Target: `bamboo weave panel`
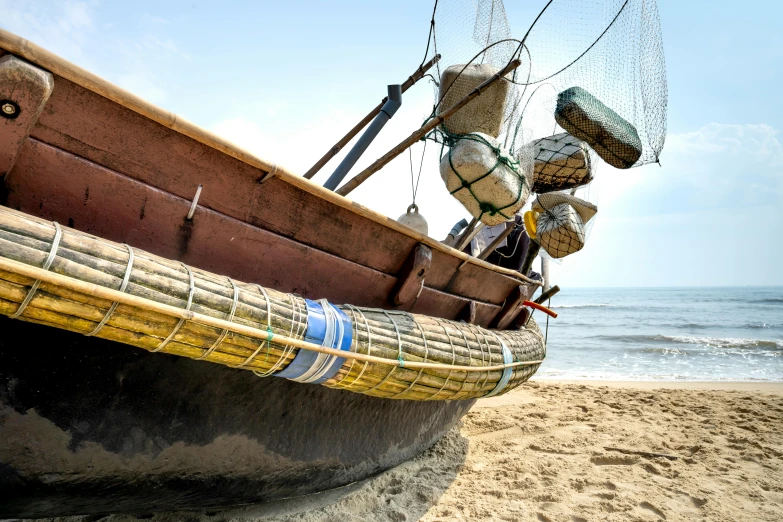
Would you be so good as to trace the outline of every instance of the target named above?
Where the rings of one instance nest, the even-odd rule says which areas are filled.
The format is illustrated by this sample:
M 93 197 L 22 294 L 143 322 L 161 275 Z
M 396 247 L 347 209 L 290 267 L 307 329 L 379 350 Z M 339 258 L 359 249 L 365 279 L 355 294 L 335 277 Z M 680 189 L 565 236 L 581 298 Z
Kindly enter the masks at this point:
M 501 339 L 511 351 L 516 361 L 542 360 L 546 352 L 542 335 L 533 321 L 520 331 L 492 331 L 467 324 L 403 312 L 345 306 L 339 306 L 351 319 L 353 327 L 352 351 L 395 360 L 474 366 L 502 365 Z M 133 248 L 133 257 L 125 293 L 185 309 L 190 296 L 192 311 L 302 340 L 308 327 L 305 299 L 204 271 Z M 267 342 L 215 328 L 139 308 L 119 304 L 95 336 L 156 352 L 167 353 L 254 371 L 259 376 L 271 375 L 285 369 L 298 353 L 299 348 Z M 337 373 L 323 385 L 380 397 L 417 400 L 449 400 L 481 397 L 494 390 L 503 371 L 468 372 L 445 369 L 415 369 L 347 359 Z M 129 265 L 129 247 L 61 226 L 63 232 L 49 271 L 116 290 L 121 288 Z M 27 321 L 86 334 L 95 331 L 112 307 L 112 302 L 42 282 L 19 318 Z M 45 265 L 55 234 L 55 224 L 0 206 L 0 256 L 38 267 Z M 0 313 L 12 316 L 27 296 L 34 281 L 18 274 L 0 271 Z M 528 379 L 537 370 L 538 365 L 514 367 L 506 392 Z

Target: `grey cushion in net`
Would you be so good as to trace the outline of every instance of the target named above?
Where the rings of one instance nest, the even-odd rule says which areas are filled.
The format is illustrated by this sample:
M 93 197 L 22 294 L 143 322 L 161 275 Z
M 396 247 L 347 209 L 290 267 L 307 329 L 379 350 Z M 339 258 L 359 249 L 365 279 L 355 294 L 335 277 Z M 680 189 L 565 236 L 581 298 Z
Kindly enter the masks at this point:
M 586 143 L 568 133 L 561 133 L 534 141 L 536 152 L 534 167 L 534 180 L 532 191 L 539 194 L 556 191 L 567 190 L 587 184 L 593 179 L 592 170 Z
M 643 147 L 636 128 L 588 92 L 580 87 L 572 87 L 559 94 L 555 114 L 556 121 L 566 131 L 590 145 L 597 154 L 609 164 L 620 169 L 631 168 L 641 157 Z
M 537 221 L 537 237 L 542 248 L 553 258 L 559 259 L 583 249 L 585 242 L 585 229 L 583 221 L 580 215 L 574 207 L 567 203 L 561 203 L 539 214 Z

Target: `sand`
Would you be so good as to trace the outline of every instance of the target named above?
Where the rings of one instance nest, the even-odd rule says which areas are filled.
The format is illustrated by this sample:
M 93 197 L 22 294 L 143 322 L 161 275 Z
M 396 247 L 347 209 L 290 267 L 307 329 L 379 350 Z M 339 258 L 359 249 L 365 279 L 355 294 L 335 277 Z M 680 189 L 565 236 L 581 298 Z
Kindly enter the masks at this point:
M 302 499 L 223 511 L 157 514 L 150 520 L 216 522 L 235 520 L 314 521 L 418 521 L 473 520 L 570 521 L 783 520 L 783 384 L 721 383 L 628 383 L 535 381 L 505 396 L 479 401 L 461 425 L 423 455 L 367 481 Z M 673 459 L 617 451 L 663 453 L 677 458 Z M 103 518 L 108 522 L 137 520 L 129 515 Z

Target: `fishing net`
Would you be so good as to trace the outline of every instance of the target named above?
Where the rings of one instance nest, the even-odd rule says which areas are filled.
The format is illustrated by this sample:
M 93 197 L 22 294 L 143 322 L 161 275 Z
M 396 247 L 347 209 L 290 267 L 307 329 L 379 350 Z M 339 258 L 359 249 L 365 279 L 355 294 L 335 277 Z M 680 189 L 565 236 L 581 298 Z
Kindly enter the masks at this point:
M 441 94 L 440 81 L 446 69 L 456 66 L 479 66 L 499 70 L 517 57 L 523 63 L 507 77 L 508 87 L 499 137 L 508 150 L 515 152 L 530 139 L 540 139 L 566 130 L 557 119 L 567 123 L 568 118 L 556 118 L 559 97 L 562 104 L 582 102 L 584 115 L 567 125 L 593 136 L 601 133 L 582 120 L 591 119 L 599 129 L 615 124 L 638 136 L 639 155 L 629 166 L 638 166 L 657 161 L 664 144 L 666 129 L 667 92 L 664 57 L 658 12 L 655 0 L 554 0 L 542 5 L 543 9 L 524 32 L 511 32 L 505 8 L 501 0 L 440 0 L 436 2 L 426 60 L 438 53 L 442 58 L 436 66 L 434 115 L 447 108 L 448 102 L 468 94 L 476 85 L 475 78 L 466 73 L 455 79 L 449 78 L 450 87 L 445 97 Z M 447 122 L 430 138 L 442 143 L 450 134 Z M 606 136 L 590 138 L 598 144 L 605 143 Z
M 537 214 L 536 225 L 536 238 L 544 251 L 554 259 L 560 259 L 581 250 L 584 246 L 587 232 L 586 227 L 597 211 L 597 207 L 589 202 L 568 194 L 560 192 L 553 192 L 537 196 L 533 202 L 532 209 Z
M 524 140 L 544 138 L 566 130 L 580 139 L 606 145 L 600 129 L 612 125 L 623 127 L 628 135 L 637 137 L 638 155 L 628 166 L 638 166 L 657 161 L 665 140 L 667 95 L 665 66 L 658 11 L 654 0 L 554 0 L 542 5 L 543 9 L 524 32 L 511 32 L 502 0 L 438 0 L 435 6 L 425 61 L 436 54 L 442 55 L 434 76 L 435 92 L 433 116 L 448 108 L 450 103 L 466 95 L 477 86 L 475 75 L 469 74 L 472 67 L 498 71 L 517 57 L 523 63 L 507 77 L 506 100 L 502 110 L 501 143 L 513 153 L 525 144 Z M 583 104 L 581 118 L 556 117 L 559 99 L 561 106 Z M 447 122 L 428 138 L 443 143 L 454 136 Z M 448 89 L 443 96 L 440 82 L 446 70 L 457 66 L 466 69 L 461 75 L 447 77 Z M 572 129 L 580 128 L 584 137 L 562 127 L 562 121 Z
M 439 53 L 441 58 L 432 77 L 436 95 L 430 119 L 438 116 L 517 58 L 522 64 L 436 128 L 425 138 L 441 144 L 441 173 L 443 177 L 443 161 L 458 144 L 476 131 L 490 135 L 498 143 L 497 157 L 512 157 L 520 166 L 514 174 L 531 182 L 531 192 L 539 194 L 560 191 L 571 194 L 593 181 L 599 159 L 621 170 L 658 161 L 666 133 L 667 88 L 659 17 L 655 0 L 554 0 L 542 2 L 538 10 L 519 13 L 522 31 L 512 32 L 502 0 L 438 0 L 435 4 L 425 61 Z M 449 189 L 475 217 L 489 225 L 510 213 L 502 210 L 522 208 L 524 201 L 508 200 L 509 194 L 492 200 L 480 199 L 464 173 L 452 168 L 463 186 Z M 475 198 L 474 204 L 466 205 L 464 199 Z M 582 226 L 583 237 L 590 230 Z
M 441 175 L 450 193 L 455 197 L 475 216 L 479 216 L 485 224 L 492 226 L 511 219 L 523 206 L 530 192 L 530 182 L 525 173 L 530 172 L 532 163 L 525 164 L 512 158 L 491 136 L 476 132 L 461 136 L 441 159 Z
M 536 193 L 544 193 L 569 189 L 585 185 L 593 180 L 593 170 L 590 155 L 590 151 L 586 143 L 566 132 L 540 139 L 535 141 L 536 155 L 534 163 L 533 184 L 532 190 Z

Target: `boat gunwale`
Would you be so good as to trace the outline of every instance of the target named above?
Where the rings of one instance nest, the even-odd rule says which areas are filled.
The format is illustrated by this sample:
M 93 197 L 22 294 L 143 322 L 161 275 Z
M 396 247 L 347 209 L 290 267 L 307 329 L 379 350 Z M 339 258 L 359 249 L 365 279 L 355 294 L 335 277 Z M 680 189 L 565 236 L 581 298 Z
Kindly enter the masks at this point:
M 323 187 L 278 165 L 258 157 L 227 140 L 190 122 L 175 114 L 164 110 L 92 73 L 19 36 L 0 28 L 0 49 L 3 49 L 126 108 L 163 126 L 264 172 L 270 177 L 274 176 L 289 184 L 362 217 L 370 220 L 451 256 L 519 282 L 541 286 L 540 282 L 531 279 L 516 271 L 494 265 L 446 245 L 428 236 L 419 233 L 373 210 Z

